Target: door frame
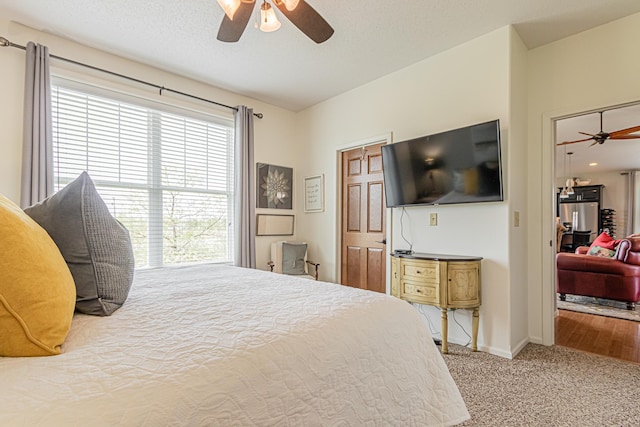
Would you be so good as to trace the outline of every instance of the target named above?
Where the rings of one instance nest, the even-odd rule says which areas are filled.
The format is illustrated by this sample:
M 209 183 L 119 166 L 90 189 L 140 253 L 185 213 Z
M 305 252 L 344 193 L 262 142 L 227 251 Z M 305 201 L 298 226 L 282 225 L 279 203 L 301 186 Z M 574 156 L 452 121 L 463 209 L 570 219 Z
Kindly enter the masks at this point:
M 542 293 L 541 297 L 542 345 L 555 345 L 555 318 L 557 313 L 556 302 L 556 247 L 555 243 L 551 245 L 545 244 L 556 240 L 555 208 L 556 200 L 555 187 L 556 172 L 555 167 L 556 159 L 555 152 L 556 142 L 555 123 L 560 120 L 598 112 L 604 110 L 636 105 L 640 102 L 637 98 L 614 102 L 600 102 L 596 105 L 592 103 L 587 106 L 569 107 L 542 114 L 542 217 L 542 239 L 540 247 L 542 251 Z
M 342 152 L 349 151 L 358 148 L 382 143 L 389 144 L 393 143 L 393 132 L 388 133 L 350 142 L 336 148 L 336 188 L 335 195 L 336 211 L 335 209 L 336 233 L 335 240 L 336 244 L 335 275 L 337 283 L 341 283 L 342 239 Z M 385 293 L 390 295 L 390 252 L 392 231 L 391 226 L 392 222 L 391 219 L 392 209 L 386 207 L 385 218 L 385 236 L 386 240 L 385 251 L 386 275 L 385 280 Z

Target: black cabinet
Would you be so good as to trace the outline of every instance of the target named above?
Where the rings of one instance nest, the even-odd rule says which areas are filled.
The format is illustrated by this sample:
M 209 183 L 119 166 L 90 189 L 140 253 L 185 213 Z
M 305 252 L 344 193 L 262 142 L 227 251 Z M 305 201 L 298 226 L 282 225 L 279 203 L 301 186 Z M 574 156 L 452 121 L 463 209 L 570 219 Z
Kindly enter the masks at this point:
M 591 186 L 587 187 L 574 187 L 575 195 L 578 201 L 592 201 L 601 202 L 601 194 L 602 186 Z
M 563 199 L 559 199 L 559 203 L 568 203 L 580 201 L 592 201 L 600 203 L 601 201 L 602 191 L 603 185 L 591 185 L 585 186 L 573 187 L 574 193 Z M 562 188 L 559 189 L 561 192 Z

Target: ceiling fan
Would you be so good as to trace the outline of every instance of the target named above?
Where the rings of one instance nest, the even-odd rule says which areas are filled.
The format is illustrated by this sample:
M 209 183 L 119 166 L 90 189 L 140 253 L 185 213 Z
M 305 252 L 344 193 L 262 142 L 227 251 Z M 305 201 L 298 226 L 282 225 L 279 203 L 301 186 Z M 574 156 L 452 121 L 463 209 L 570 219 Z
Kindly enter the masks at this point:
M 640 139 L 640 134 L 636 135 L 631 135 L 632 133 L 640 131 L 640 126 L 637 126 L 608 133 L 603 131 L 603 113 L 601 110 L 600 115 L 600 132 L 595 134 L 591 134 L 584 132 L 578 132 L 581 134 L 590 136 L 588 138 L 571 141 L 567 141 L 556 144 L 558 146 L 582 142 L 591 140 L 595 140 L 590 146 L 597 144 L 602 144 L 609 139 Z
M 331 37 L 334 31 L 324 18 L 304 0 L 271 0 L 281 13 L 285 16 L 299 29 L 316 43 L 322 43 Z M 218 32 L 217 39 L 224 42 L 237 42 L 243 33 L 252 14 L 256 0 L 217 0 L 225 12 L 223 19 Z M 279 28 L 280 24 L 270 3 L 263 0 L 260 9 L 260 30 L 267 32 L 274 31 Z

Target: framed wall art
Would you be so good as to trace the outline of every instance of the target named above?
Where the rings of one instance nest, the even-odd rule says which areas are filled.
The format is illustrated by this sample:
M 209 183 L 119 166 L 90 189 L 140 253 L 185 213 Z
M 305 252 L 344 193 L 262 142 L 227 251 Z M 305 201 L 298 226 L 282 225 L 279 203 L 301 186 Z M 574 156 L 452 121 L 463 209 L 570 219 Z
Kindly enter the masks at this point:
M 324 212 L 324 174 L 313 176 L 304 178 L 304 191 L 305 199 L 304 212 Z
M 257 163 L 256 183 L 257 201 L 257 208 L 292 209 L 293 179 L 293 169 L 288 167 L 279 166 L 261 163 Z

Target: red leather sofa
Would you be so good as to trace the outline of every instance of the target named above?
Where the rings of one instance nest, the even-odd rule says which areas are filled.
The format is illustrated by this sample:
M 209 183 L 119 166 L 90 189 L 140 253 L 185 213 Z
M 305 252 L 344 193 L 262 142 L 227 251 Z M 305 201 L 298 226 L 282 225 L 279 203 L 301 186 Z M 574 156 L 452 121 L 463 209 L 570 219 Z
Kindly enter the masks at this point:
M 561 300 L 565 300 L 567 294 L 595 297 L 626 302 L 628 310 L 634 310 L 636 305 L 640 300 L 640 237 L 631 237 L 620 241 L 613 258 L 600 257 L 587 254 L 589 247 L 585 246 L 578 247 L 574 253 L 558 253 L 556 257 L 557 263 L 557 291 L 560 295 Z

